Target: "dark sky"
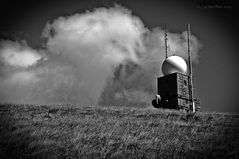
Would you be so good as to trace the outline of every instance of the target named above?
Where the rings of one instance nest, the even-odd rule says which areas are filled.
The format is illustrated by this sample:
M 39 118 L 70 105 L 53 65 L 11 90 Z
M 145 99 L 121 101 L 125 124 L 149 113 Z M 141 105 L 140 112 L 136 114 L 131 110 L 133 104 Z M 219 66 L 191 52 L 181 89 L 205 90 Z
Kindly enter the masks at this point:
M 194 66 L 196 94 L 201 101 L 202 110 L 206 111 L 235 112 L 239 113 L 239 90 L 238 83 L 239 79 L 238 72 L 238 44 L 236 44 L 238 33 L 238 25 L 236 22 L 235 7 L 230 1 L 222 0 L 217 1 L 195 0 L 174 1 L 170 0 L 154 0 L 137 1 L 127 0 L 91 0 L 83 1 L 75 0 L 58 1 L 60 0 L 44 1 L 27 1 L 25 0 L 17 2 L 10 0 L 2 0 L 0 7 L 0 13 L 1 21 L 0 26 L 1 38 L 12 37 L 12 39 L 25 39 L 31 47 L 36 48 L 40 47 L 42 30 L 48 20 L 52 20 L 60 16 L 64 16 L 84 12 L 87 10 L 92 10 L 97 7 L 107 7 L 111 6 L 115 3 L 121 4 L 132 11 L 134 15 L 139 16 L 147 28 L 151 29 L 158 26 L 162 26 L 166 24 L 170 32 L 181 32 L 186 30 L 186 24 L 190 22 L 192 34 L 196 35 L 203 45 L 200 55 L 200 60 L 198 64 Z

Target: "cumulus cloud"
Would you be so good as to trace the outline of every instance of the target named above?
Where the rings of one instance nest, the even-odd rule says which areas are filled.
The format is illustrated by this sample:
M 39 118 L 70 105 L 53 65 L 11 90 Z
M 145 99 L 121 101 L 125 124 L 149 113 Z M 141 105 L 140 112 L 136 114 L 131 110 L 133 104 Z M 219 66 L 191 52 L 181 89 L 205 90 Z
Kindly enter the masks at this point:
M 11 41 L 2 41 L 0 44 L 0 56 L 2 61 L 6 64 L 11 66 L 22 67 L 27 67 L 32 65 L 38 61 L 41 57 L 36 50 L 33 49 L 28 46 L 27 45 L 24 41 L 22 43 Z
M 58 18 L 46 24 L 42 35 L 45 40 L 45 48 L 41 50 L 36 50 L 29 47 L 26 43 L 22 43 L 9 41 L 3 41 L 1 45 L 1 60 L 0 64 L 3 66 L 0 73 L 5 75 L 0 76 L 1 83 L 0 88 L 6 90 L 1 92 L 0 97 L 0 101 L 5 101 L 27 103 L 39 103 L 43 104 L 56 103 L 72 103 L 82 105 L 96 104 L 101 105 L 133 105 L 144 106 L 149 103 L 155 92 L 155 80 L 157 76 L 161 75 L 161 65 L 165 57 L 164 52 L 164 31 L 159 27 L 150 30 L 146 28 L 140 18 L 133 15 L 131 11 L 122 6 L 116 5 L 115 7 L 107 8 L 98 8 L 91 12 L 87 12 Z M 177 33 L 169 33 L 170 55 L 178 55 L 183 57 L 187 56 L 186 37 L 185 31 L 181 34 Z M 193 58 L 197 62 L 200 45 L 196 37 L 192 36 L 191 41 Z
M 47 23 L 43 33 L 43 36 L 47 38 L 47 46 L 50 51 L 55 53 L 72 54 L 79 56 L 82 58 L 87 58 L 91 57 L 93 61 L 96 57 L 96 60 L 100 55 L 100 59 L 103 60 L 112 61 L 112 63 L 121 63 L 124 59 L 128 58 L 137 61 L 137 56 L 136 58 L 135 52 L 142 45 L 141 36 L 146 30 L 142 22 L 138 17 L 131 15 L 131 12 L 127 9 L 119 6 L 115 6 L 117 7 L 107 9 L 105 8 L 98 8 L 93 12 L 89 12 L 81 14 L 76 14 L 72 16 L 68 17 L 61 17 L 53 21 L 53 23 Z

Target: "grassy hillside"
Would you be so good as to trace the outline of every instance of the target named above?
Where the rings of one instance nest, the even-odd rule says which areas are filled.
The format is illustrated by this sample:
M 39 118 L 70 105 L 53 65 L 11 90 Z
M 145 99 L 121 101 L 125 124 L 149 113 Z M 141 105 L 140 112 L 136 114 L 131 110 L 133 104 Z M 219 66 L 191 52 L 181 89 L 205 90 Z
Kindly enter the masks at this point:
M 73 106 L 43 106 L 21 105 L 7 105 L 0 105 L 0 158 L 14 158 L 18 159 L 23 158 L 100 158 L 146 158 L 150 159 L 157 158 L 239 158 L 239 115 L 235 115 L 214 113 L 199 113 L 193 117 L 188 116 L 183 112 L 158 109 L 119 108 L 113 107 L 109 108 L 103 107 L 82 107 L 78 108 Z

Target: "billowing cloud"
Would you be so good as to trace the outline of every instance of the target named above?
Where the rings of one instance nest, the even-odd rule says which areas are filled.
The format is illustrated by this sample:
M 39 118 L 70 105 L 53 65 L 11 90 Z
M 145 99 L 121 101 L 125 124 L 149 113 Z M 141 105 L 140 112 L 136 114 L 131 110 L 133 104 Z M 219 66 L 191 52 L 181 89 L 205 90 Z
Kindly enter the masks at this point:
M 53 21 L 53 23 L 47 23 L 47 24 L 44 30 L 43 35 L 47 40 L 47 46 L 50 51 L 56 53 L 60 54 L 60 53 L 69 55 L 78 56 L 82 59 L 91 57 L 93 64 L 95 61 L 93 60 L 109 61 L 106 63 L 120 63 L 126 59 L 130 59 L 136 61 L 137 59 L 135 52 L 141 48 L 142 42 L 142 34 L 147 31 L 142 22 L 138 17 L 131 15 L 131 12 L 127 9 L 119 6 L 115 6 L 117 7 L 107 9 L 105 8 L 98 8 L 93 12 L 89 12 L 81 14 L 76 14 L 72 16 L 68 17 L 61 17 Z
M 45 48 L 40 50 L 35 50 L 23 43 L 7 41 L 4 41 L 1 46 L 1 60 L 0 64 L 4 66 L 1 70 L 1 79 L 0 89 L 6 90 L 0 93 L 0 101 L 28 103 L 72 103 L 82 105 L 96 104 L 101 105 L 130 105 L 145 106 L 149 103 L 155 92 L 155 78 L 161 74 L 161 65 L 165 57 L 164 52 L 164 31 L 159 27 L 150 30 L 146 28 L 140 18 L 133 15 L 131 11 L 121 6 L 117 5 L 115 7 L 107 8 L 98 8 L 91 12 L 87 12 L 65 17 L 60 17 L 50 22 L 48 22 L 43 30 L 43 37 L 45 40 Z M 177 33 L 169 33 L 170 55 L 178 55 L 185 58 L 187 56 L 186 37 L 185 31 L 181 34 Z M 197 62 L 200 45 L 196 37 L 192 36 L 191 41 L 193 58 Z M 15 68 L 10 70 L 5 64 Z
M 38 61 L 41 57 L 36 50 L 33 49 L 28 46 L 27 45 L 25 42 L 21 43 L 12 41 L 2 41 L 0 44 L 1 49 L 0 50 L 0 56 L 2 61 L 6 64 L 11 66 L 22 67 L 27 67 L 32 65 Z

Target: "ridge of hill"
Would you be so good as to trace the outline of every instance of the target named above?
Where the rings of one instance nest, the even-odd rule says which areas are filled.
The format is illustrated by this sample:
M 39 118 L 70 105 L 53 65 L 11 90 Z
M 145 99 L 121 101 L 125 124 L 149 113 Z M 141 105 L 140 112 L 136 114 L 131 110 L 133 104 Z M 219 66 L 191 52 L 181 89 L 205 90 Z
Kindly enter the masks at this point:
M 19 159 L 24 158 L 113 158 L 146 158 L 150 159 L 159 158 L 237 158 L 239 155 L 239 114 L 207 113 L 198 112 L 195 116 L 188 116 L 185 112 L 181 111 L 161 109 L 142 109 L 119 107 L 101 107 L 97 106 L 79 107 L 72 105 L 24 105 L 0 104 L 0 158 L 15 158 Z

